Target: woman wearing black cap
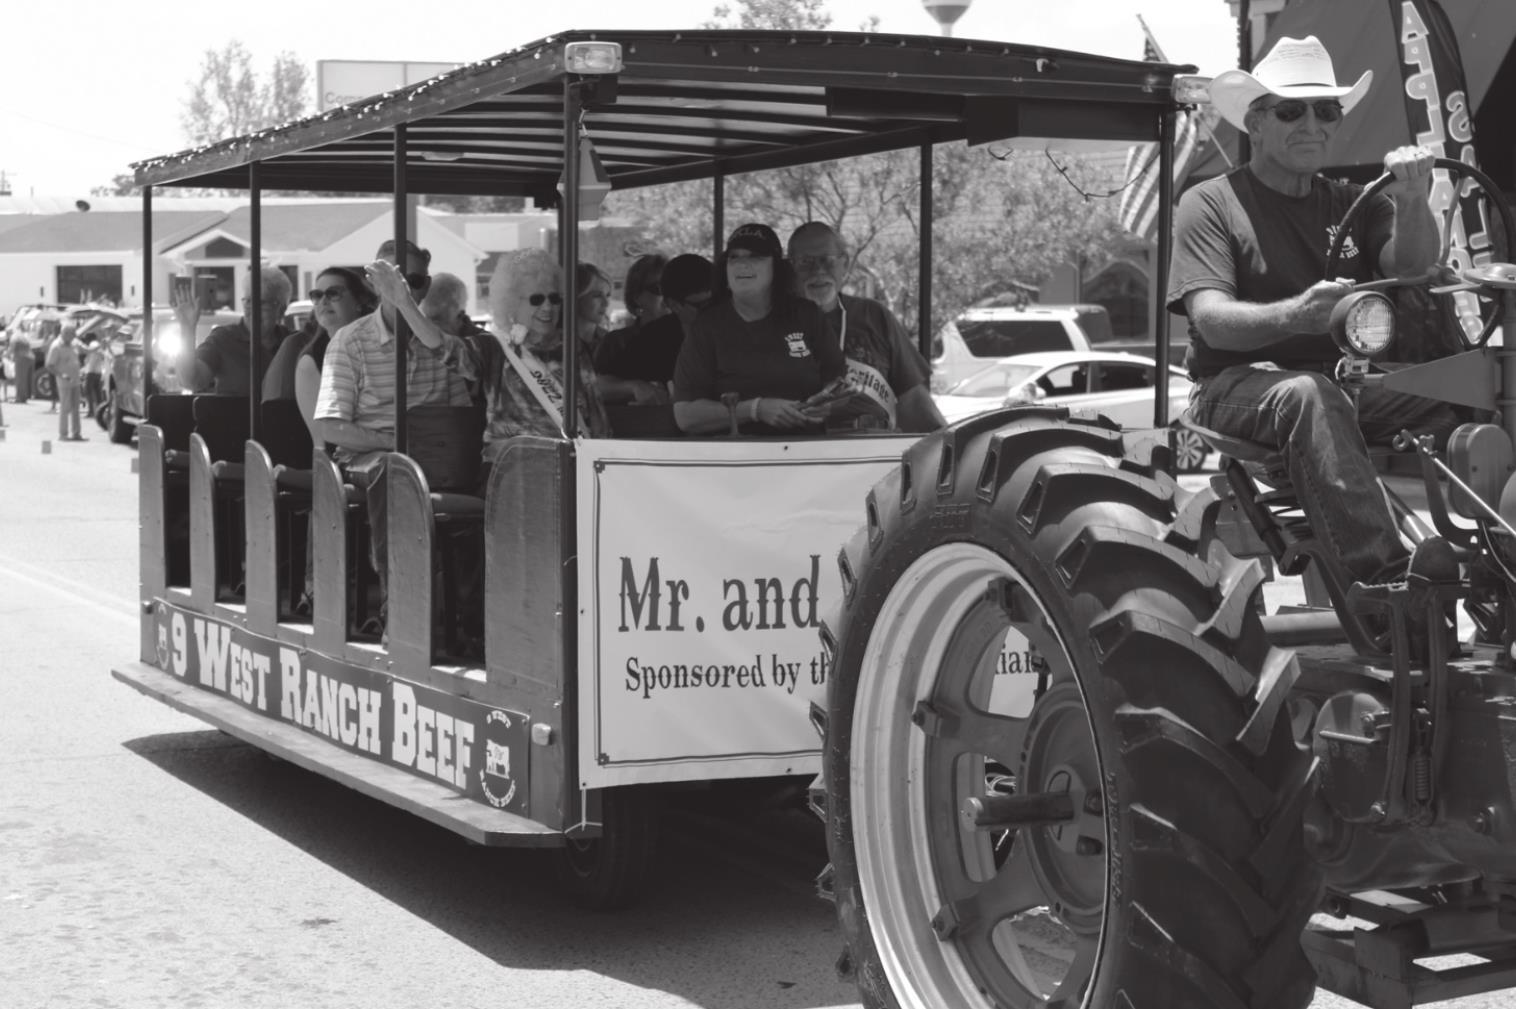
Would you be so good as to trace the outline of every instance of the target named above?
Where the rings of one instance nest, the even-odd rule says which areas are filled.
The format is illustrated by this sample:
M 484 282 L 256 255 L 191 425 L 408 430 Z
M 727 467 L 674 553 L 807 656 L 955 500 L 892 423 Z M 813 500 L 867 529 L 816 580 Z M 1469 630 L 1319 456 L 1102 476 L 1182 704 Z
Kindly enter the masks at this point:
M 824 316 L 812 302 L 795 294 L 794 277 L 775 232 L 763 224 L 743 224 L 732 233 L 717 265 L 713 302 L 697 318 L 680 351 L 674 374 L 674 416 L 679 428 L 691 434 L 724 432 L 735 422 L 747 433 L 794 434 L 820 430 L 820 419 L 804 409 L 803 402 L 846 373 L 846 363 L 836 339 L 830 338 Z

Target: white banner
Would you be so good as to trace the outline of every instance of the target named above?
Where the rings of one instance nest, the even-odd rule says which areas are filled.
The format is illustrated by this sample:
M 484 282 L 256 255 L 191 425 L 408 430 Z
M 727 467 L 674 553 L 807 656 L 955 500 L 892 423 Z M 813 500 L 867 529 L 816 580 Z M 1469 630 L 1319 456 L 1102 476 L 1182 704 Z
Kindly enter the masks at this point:
M 865 494 L 898 462 L 910 438 L 876 437 L 797 442 L 580 440 L 577 444 L 579 513 L 579 767 L 582 787 L 819 772 L 819 740 L 808 719 L 810 700 L 824 701 L 827 673 L 817 627 L 840 593 L 837 552 L 863 521 Z

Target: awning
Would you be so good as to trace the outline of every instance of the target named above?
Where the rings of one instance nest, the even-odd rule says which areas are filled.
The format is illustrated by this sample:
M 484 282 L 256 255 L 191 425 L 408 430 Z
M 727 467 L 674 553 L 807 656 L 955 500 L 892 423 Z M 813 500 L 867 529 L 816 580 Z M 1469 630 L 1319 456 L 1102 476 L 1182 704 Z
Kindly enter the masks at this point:
M 562 169 L 564 69 L 561 57 L 566 42 L 596 40 L 620 42 L 625 60 L 613 102 L 592 104 L 583 121 L 613 187 L 618 189 L 799 164 L 934 143 L 1052 137 L 1128 143 L 1157 139 L 1160 117 L 1172 107 L 1172 77 L 1192 69 L 990 41 L 840 32 L 612 31 L 564 33 L 403 89 L 269 130 L 136 164 L 137 184 L 246 188 L 250 163 L 259 163 L 261 185 L 270 190 L 389 192 L 393 183 L 393 127 L 406 124 L 408 190 L 413 193 L 525 195 L 551 204 Z
M 1380 165 L 1387 150 L 1415 142 L 1402 94 L 1399 38 L 1400 4 L 1391 0 L 1296 0 L 1279 15 L 1260 53 L 1267 53 L 1279 37 L 1316 35 L 1332 55 L 1339 80 L 1353 80 L 1366 69 L 1374 70 L 1374 82 L 1366 98 L 1342 123 L 1330 151 L 1329 164 L 1339 167 Z M 1500 73 L 1516 37 L 1516 0 L 1440 0 L 1458 41 L 1472 110 L 1477 112 L 1490 97 L 1500 99 L 1499 106 L 1508 109 L 1513 98 L 1512 75 Z M 1475 143 L 1487 168 L 1500 161 L 1509 143 L 1509 126 L 1491 115 L 1476 121 Z M 1507 171 L 1491 172 L 1508 187 L 1513 183 Z M 1486 154 L 1486 140 L 1502 149 L 1493 158 Z M 1481 137 L 1482 132 L 1501 136 Z

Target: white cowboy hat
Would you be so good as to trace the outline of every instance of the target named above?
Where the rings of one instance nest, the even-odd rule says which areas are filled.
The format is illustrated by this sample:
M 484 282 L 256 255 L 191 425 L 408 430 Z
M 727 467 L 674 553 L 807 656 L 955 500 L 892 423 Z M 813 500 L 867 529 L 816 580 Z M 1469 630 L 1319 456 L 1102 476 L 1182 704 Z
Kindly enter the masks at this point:
M 1337 85 L 1331 57 L 1317 37 L 1308 35 L 1305 39 L 1282 37 L 1267 56 L 1256 65 L 1252 74 L 1241 70 L 1225 70 L 1211 82 L 1209 89 L 1212 104 L 1226 121 L 1246 132 L 1244 117 L 1251 103 L 1263 94 L 1273 94 L 1283 98 L 1339 98 L 1345 113 L 1350 112 L 1366 93 L 1372 81 L 1372 70 L 1365 70 L 1355 83 L 1347 87 Z

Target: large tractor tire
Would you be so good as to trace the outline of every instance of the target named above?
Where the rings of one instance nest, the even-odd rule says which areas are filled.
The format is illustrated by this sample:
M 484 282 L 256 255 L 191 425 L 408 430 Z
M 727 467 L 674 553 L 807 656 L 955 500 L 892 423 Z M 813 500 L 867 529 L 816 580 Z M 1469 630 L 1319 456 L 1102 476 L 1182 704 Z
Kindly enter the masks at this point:
M 1320 873 L 1306 855 L 1301 812 L 1313 786 L 1311 754 L 1293 735 L 1286 701 L 1297 667 L 1292 653 L 1269 647 L 1256 609 L 1263 578 L 1258 565 L 1231 557 L 1214 535 L 1215 500 L 1177 489 L 1162 445 L 1126 445 L 1114 424 L 1037 406 L 978 417 L 918 442 L 867 499 L 867 523 L 840 556 L 844 600 L 822 637 L 833 658 L 825 752 L 828 837 L 845 948 L 840 966 L 855 977 L 868 1009 L 1099 1007 L 1103 1009 L 1200 1009 L 1305 1006 L 1316 978 L 1300 947 L 1300 934 L 1321 896 Z

